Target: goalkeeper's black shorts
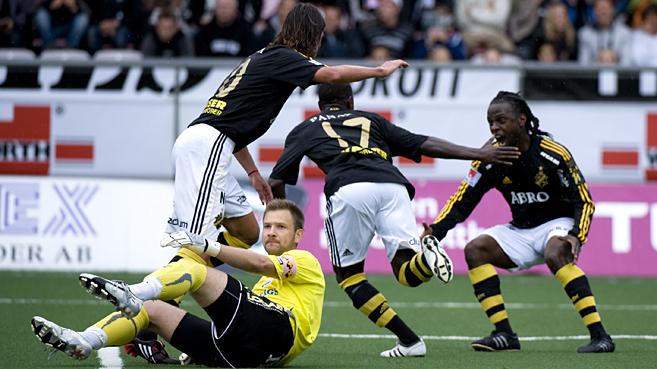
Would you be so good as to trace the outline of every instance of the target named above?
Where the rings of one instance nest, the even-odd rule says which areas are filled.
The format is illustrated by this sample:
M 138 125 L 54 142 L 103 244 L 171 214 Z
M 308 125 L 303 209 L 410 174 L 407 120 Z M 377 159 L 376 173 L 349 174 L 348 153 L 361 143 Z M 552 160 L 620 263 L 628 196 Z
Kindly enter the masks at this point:
M 197 363 L 215 367 L 255 367 L 274 364 L 289 352 L 294 343 L 293 319 L 281 306 L 253 293 L 238 280 L 228 275 L 228 282 L 225 290 L 217 300 L 205 309 L 212 322 L 199 318 L 187 312 L 172 335 L 171 344 L 188 355 Z

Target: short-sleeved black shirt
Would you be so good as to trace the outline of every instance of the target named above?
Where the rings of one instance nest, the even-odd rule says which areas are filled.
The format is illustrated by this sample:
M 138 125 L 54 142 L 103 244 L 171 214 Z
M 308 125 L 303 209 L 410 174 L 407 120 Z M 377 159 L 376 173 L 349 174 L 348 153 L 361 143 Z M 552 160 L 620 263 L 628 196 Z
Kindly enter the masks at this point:
M 203 123 L 211 125 L 234 141 L 236 145 L 234 151 L 238 151 L 264 134 L 269 128 L 291 94 L 296 87 L 305 88 L 313 84 L 314 73 L 324 65 L 290 48 L 281 46 L 263 48 L 242 61 L 223 82 L 208 102 L 201 115 L 189 125 Z
M 354 110 L 327 110 L 306 120 L 294 128 L 286 138 L 285 147 L 272 172 L 270 178 L 279 179 L 289 184 L 297 184 L 300 163 L 305 154 L 326 174 L 324 192 L 328 198 L 343 185 L 361 182 L 398 183 L 407 187 L 411 199 L 415 193 L 414 187 L 392 163 L 392 156 L 403 156 L 418 162 L 422 159 L 420 146 L 428 137 L 415 134 L 393 124 L 377 114 Z

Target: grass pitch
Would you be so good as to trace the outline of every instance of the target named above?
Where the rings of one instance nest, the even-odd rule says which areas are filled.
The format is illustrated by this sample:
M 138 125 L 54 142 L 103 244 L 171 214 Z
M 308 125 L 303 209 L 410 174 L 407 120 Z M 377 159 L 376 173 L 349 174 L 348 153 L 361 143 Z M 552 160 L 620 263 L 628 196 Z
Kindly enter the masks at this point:
M 528 368 L 657 368 L 657 279 L 633 278 L 590 278 L 604 324 L 615 339 L 617 347 L 614 354 L 584 355 L 575 353 L 576 347 L 588 341 L 587 332 L 558 282 L 552 277 L 526 275 L 502 276 L 502 289 L 512 325 L 521 338 L 522 351 L 505 353 L 481 353 L 470 350 L 469 341 L 488 334 L 492 329 L 471 292 L 471 287 L 466 276 L 458 276 L 447 286 L 437 281 L 412 289 L 398 285 L 392 276 L 369 276 L 370 282 L 383 293 L 397 312 L 427 342 L 428 352 L 425 358 L 384 359 L 378 356 L 379 352 L 393 346 L 395 341 L 387 330 L 376 327 L 352 307 L 331 276 L 327 276 L 327 290 L 320 336 L 314 345 L 291 364 L 296 368 Z M 85 361 L 76 361 L 58 352 L 48 361 L 48 354 L 32 334 L 28 323 L 33 315 L 40 315 L 68 327 L 83 329 L 111 311 L 110 304 L 91 298 L 79 285 L 75 273 L 0 272 L 0 348 L 2 368 L 122 368 L 153 367 L 144 361 L 110 350 L 103 357 L 93 356 Z M 206 315 L 188 297 L 182 306 L 200 316 Z M 142 276 L 133 274 L 110 274 L 105 276 L 136 282 Z M 249 285 L 256 280 L 253 276 L 236 275 Z M 177 355 L 177 351 L 167 344 L 169 352 Z

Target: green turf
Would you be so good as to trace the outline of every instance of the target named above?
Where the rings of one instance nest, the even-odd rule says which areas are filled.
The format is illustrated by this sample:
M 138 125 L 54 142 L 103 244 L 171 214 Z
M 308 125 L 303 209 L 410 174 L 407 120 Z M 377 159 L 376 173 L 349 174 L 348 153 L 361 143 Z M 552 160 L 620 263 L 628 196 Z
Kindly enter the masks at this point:
M 303 368 L 583 368 L 657 368 L 657 340 L 617 339 L 617 353 L 603 355 L 576 355 L 575 348 L 586 340 L 540 341 L 521 341 L 523 351 L 511 353 L 478 353 L 471 351 L 467 340 L 430 339 L 439 336 L 477 337 L 488 333 L 491 328 L 475 302 L 468 279 L 459 275 L 448 286 L 436 281 L 414 289 L 399 286 L 391 276 L 370 276 L 371 282 L 383 292 L 397 312 L 420 335 L 429 336 L 427 357 L 415 359 L 382 359 L 377 353 L 394 345 L 393 338 L 337 338 L 321 336 L 311 348 L 292 363 L 292 367 Z M 29 320 L 34 315 L 40 315 L 66 326 L 82 329 L 111 310 L 108 304 L 91 298 L 78 286 L 76 273 L 1 272 L 0 296 L 1 368 L 39 368 L 44 367 L 67 368 L 97 368 L 101 365 L 95 356 L 79 363 L 58 352 L 47 361 L 48 354 L 33 336 L 29 328 Z M 586 331 L 557 281 L 546 276 L 502 276 L 502 288 L 512 324 L 521 337 L 586 335 Z M 657 279 L 623 278 L 590 278 L 605 325 L 613 335 L 657 335 Z M 332 278 L 328 275 L 326 297 L 321 334 L 358 334 L 387 335 L 388 331 L 376 327 L 352 307 Z M 123 355 L 123 367 L 149 367 L 145 362 Z M 137 275 L 116 274 L 108 276 L 134 282 L 138 280 Z M 189 298 L 182 306 L 198 314 L 204 315 Z M 245 282 L 253 283 L 254 277 L 240 275 Z M 444 306 L 446 302 L 466 303 L 456 306 Z M 513 309 L 514 304 L 531 304 Z

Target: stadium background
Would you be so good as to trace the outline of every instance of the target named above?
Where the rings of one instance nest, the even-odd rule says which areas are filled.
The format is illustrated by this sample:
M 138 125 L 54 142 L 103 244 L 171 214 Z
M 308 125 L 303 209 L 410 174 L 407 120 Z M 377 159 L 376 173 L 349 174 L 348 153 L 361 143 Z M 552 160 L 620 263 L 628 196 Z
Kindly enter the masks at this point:
M 60 49 L 43 50 L 30 32 L 18 49 L 0 49 L 0 278 L 0 307 L 2 332 L 19 332 L 17 340 L 2 340 L 11 352 L 14 345 L 37 346 L 26 330 L 28 317 L 37 313 L 77 324 L 77 315 L 89 322 L 107 307 L 80 302 L 87 298 L 75 285 L 75 271 L 147 272 L 169 260 L 172 252 L 158 248 L 160 236 L 170 211 L 173 187 L 170 151 L 176 136 L 201 110 L 206 100 L 239 60 L 226 55 L 215 58 L 152 58 L 131 50 L 103 47 L 103 51 Z M 354 84 L 356 108 L 376 111 L 405 128 L 471 146 L 480 146 L 488 136 L 485 109 L 498 90 L 520 91 L 541 121 L 541 127 L 570 149 L 586 177 L 596 205 L 590 236 L 581 258 L 582 269 L 595 277 L 592 283 L 612 332 L 625 335 L 625 353 L 612 360 L 586 362 L 587 367 L 651 366 L 654 361 L 657 260 L 657 86 L 657 70 L 654 66 L 626 64 L 579 64 L 575 53 L 569 61 L 549 62 L 522 55 L 519 47 L 514 61 L 455 60 L 438 62 L 409 56 L 412 67 L 385 80 L 372 80 Z M 420 290 L 406 290 L 395 285 L 390 276 L 374 277 L 401 315 L 410 316 L 409 325 L 425 327 L 420 333 L 431 338 L 435 351 L 446 350 L 452 367 L 458 367 L 455 356 L 465 355 L 465 341 L 489 329 L 473 298 L 465 277 L 457 277 L 454 285 L 442 289 L 436 283 Z M 519 358 L 517 365 L 531 366 L 554 351 L 570 352 L 574 343 L 540 339 L 546 335 L 571 340 L 584 331 L 558 285 L 550 278 L 531 276 L 548 272 L 538 266 L 522 277 L 503 278 L 503 289 L 509 292 L 510 310 L 519 309 L 517 324 L 539 339 L 526 343 L 533 352 Z M 350 309 L 329 275 L 327 303 L 321 340 L 300 365 L 322 365 L 321 355 L 347 352 L 335 365 L 360 366 L 368 364 L 355 348 L 338 343 L 342 334 L 349 339 L 359 339 L 371 351 L 387 345 L 380 333 Z M 468 170 L 468 162 L 426 159 L 418 165 L 401 159 L 396 162 L 419 189 L 414 204 L 418 224 L 433 220 Z M 281 150 L 286 132 L 316 110 L 315 88 L 295 92 L 268 133 L 249 147 L 266 178 Z M 323 228 L 324 207 L 321 176 L 312 164 L 304 161 L 303 176 L 291 197 L 304 206 L 307 219 L 306 236 L 301 247 L 312 251 L 329 271 Z M 503 200 L 492 192 L 469 219 L 451 232 L 444 241 L 460 275 L 465 271 L 462 247 L 484 227 L 510 220 Z M 379 241 L 374 239 L 366 266 L 369 274 L 389 274 L 389 267 Z M 375 64 L 364 45 L 358 59 L 319 58 L 325 63 Z M 467 355 L 464 366 L 508 366 L 503 358 L 489 362 Z M 13 359 L 7 367 L 33 367 L 42 365 L 8 353 Z M 620 2 L 626 6 L 617 14 L 631 27 L 630 2 Z M 537 27 L 541 26 L 548 6 L 547 2 L 536 8 Z M 263 211 L 254 192 L 247 188 L 249 200 L 257 211 Z M 552 367 L 572 365 L 573 357 L 567 356 Z M 136 281 L 138 274 L 118 274 L 120 278 Z M 245 177 L 236 163 L 231 170 L 238 178 Z M 535 320 L 534 311 L 539 311 L 543 318 Z
M 166 261 L 172 251 L 157 249 L 159 237 L 170 212 L 173 173 L 169 154 L 175 137 L 198 113 L 209 95 L 237 61 L 157 60 L 105 63 L 91 61 L 49 63 L 38 61 L 8 61 L 0 88 L 1 180 L 0 268 L 16 270 L 88 270 L 148 271 Z M 489 137 L 485 115 L 487 105 L 498 90 L 522 91 L 545 129 L 571 150 L 588 181 L 597 208 L 581 263 L 591 275 L 655 275 L 657 258 L 657 193 L 655 185 L 657 138 L 657 81 L 654 69 L 591 68 L 565 65 L 557 69 L 532 64 L 510 67 L 416 62 L 408 69 L 385 80 L 370 80 L 354 85 L 357 108 L 377 111 L 410 130 L 437 136 L 469 146 L 479 146 Z M 468 172 L 469 162 L 425 159 L 420 165 L 399 159 L 397 163 L 419 189 L 414 202 L 418 224 L 431 221 Z M 285 133 L 317 109 L 315 88 L 294 92 L 269 132 L 249 147 L 265 177 L 283 148 Z M 298 197 L 305 207 L 308 229 L 302 246 L 313 251 L 330 271 L 323 232 L 324 204 L 320 172 L 309 162 L 304 162 Z M 461 248 L 483 228 L 510 220 L 507 208 L 497 193 L 490 193 L 470 219 L 454 229 L 444 241 L 460 272 L 465 271 Z M 375 240 L 367 267 L 369 272 L 389 272 L 380 243 Z M 236 162 L 232 169 L 237 178 L 245 178 Z

